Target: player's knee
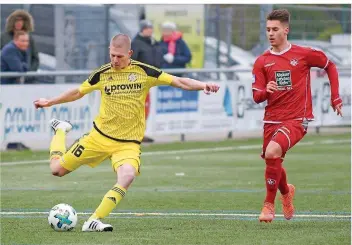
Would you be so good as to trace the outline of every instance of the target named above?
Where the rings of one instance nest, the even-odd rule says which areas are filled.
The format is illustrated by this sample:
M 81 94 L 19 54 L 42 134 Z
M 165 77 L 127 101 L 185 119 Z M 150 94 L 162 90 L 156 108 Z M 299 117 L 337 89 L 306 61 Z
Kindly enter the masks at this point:
M 122 165 L 118 168 L 118 182 L 125 188 L 126 188 L 132 183 L 135 178 L 136 174 L 136 170 L 135 169 L 132 165 L 126 164 Z
M 122 176 L 123 177 L 119 179 L 121 179 L 121 182 L 124 188 L 126 188 L 134 181 L 135 177 L 135 175 L 133 174 L 126 174 Z
M 123 182 L 131 183 L 132 183 L 132 182 L 135 178 L 135 172 L 133 171 L 134 172 L 130 171 L 125 171 L 127 172 L 122 172 L 122 173 L 119 177 L 119 179 L 123 179 L 125 181 Z
M 61 177 L 65 176 L 68 172 L 67 170 L 61 169 L 52 169 L 51 172 L 52 170 L 52 175 L 54 176 Z
M 52 170 L 52 175 L 55 176 L 60 177 L 65 176 L 58 170 Z
M 50 166 L 52 175 L 54 176 L 61 177 L 67 174 L 68 172 L 69 174 L 69 171 L 65 169 L 59 164 L 51 164 Z
M 282 151 L 281 147 L 278 143 L 274 142 L 274 144 L 269 144 L 265 151 L 265 158 L 268 159 L 278 158 L 282 156 Z
M 278 153 L 277 155 L 277 152 L 273 150 L 267 150 L 265 153 L 265 159 L 272 159 L 280 157 Z

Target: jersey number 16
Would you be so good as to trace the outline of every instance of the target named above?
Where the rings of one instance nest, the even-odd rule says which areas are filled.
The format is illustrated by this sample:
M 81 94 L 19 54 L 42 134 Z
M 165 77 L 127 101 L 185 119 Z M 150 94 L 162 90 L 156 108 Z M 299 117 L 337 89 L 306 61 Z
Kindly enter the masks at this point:
M 72 152 L 76 157 L 80 157 L 83 152 L 85 148 L 81 145 L 77 144 L 77 145 L 72 151 Z

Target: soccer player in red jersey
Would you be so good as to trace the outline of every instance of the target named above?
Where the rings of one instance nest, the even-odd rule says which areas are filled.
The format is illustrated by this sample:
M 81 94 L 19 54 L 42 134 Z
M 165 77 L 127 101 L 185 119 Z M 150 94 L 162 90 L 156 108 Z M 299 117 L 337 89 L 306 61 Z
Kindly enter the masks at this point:
M 318 67 L 323 69 L 327 72 L 330 83 L 331 91 L 331 105 L 338 115 L 342 115 L 342 101 L 339 95 L 339 88 L 338 73 L 335 65 L 327 57 L 323 52 L 312 48 L 302 47 L 292 44 L 288 40 L 290 13 L 286 10 L 274 10 L 267 16 L 266 33 L 271 45 L 271 49 L 265 52 L 257 58 L 253 68 L 253 77 L 254 81 L 252 85 L 253 98 L 256 103 L 267 101 L 264 117 L 264 135 L 262 156 L 266 163 L 265 175 L 266 187 L 266 197 L 264 202 L 264 206 L 259 217 L 260 222 L 271 222 L 275 216 L 275 211 L 274 202 L 278 188 L 281 193 L 281 199 L 284 216 L 287 220 L 291 219 L 294 214 L 293 198 L 295 191 L 295 187 L 287 182 L 286 170 L 281 166 L 286 152 L 302 139 L 307 132 L 308 122 L 314 119 L 312 111 L 312 100 L 310 82 L 310 67 Z

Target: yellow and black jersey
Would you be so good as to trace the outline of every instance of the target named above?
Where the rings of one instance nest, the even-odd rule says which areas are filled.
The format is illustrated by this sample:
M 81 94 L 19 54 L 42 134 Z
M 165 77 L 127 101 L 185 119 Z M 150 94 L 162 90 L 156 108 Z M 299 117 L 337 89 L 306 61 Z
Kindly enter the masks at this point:
M 124 142 L 133 142 L 140 143 L 143 139 L 145 128 L 145 105 L 146 97 L 151 87 L 159 85 L 170 85 L 172 81 L 172 76 L 154 67 L 137 61 L 131 60 L 130 65 L 123 69 L 119 70 L 111 67 L 110 63 L 102 66 L 91 74 L 87 80 L 83 82 L 79 89 L 82 94 L 86 94 L 94 90 L 100 90 L 101 94 L 101 101 L 99 113 L 94 122 L 94 128 L 101 134 L 111 139 Z

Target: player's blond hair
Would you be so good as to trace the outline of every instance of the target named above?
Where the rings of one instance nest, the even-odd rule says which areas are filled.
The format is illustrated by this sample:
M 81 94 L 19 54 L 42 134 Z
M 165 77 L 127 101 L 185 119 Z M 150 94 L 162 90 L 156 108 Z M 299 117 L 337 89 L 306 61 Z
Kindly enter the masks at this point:
M 110 42 L 110 46 L 117 48 L 128 48 L 126 49 L 131 50 L 131 40 L 129 36 L 125 34 L 117 34 L 112 38 Z
M 288 10 L 284 9 L 276 9 L 278 10 L 273 10 L 272 12 L 268 14 L 267 19 L 268 20 L 277 20 L 281 22 L 281 23 L 288 24 L 290 23 L 290 14 Z

